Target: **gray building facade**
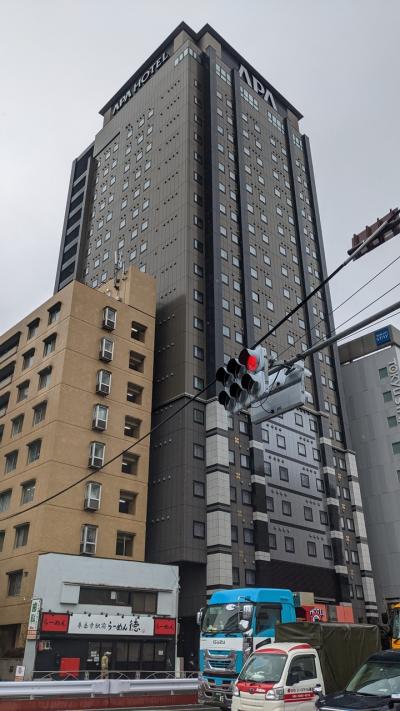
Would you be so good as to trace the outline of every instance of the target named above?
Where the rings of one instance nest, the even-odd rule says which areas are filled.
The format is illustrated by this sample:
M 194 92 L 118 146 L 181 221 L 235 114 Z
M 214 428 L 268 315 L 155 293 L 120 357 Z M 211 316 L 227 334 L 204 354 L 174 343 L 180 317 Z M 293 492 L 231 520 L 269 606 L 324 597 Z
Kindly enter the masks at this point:
M 306 409 L 277 418 L 267 425 L 252 427 L 246 415 L 229 419 L 216 401 L 215 370 L 244 347 L 253 343 L 324 278 L 326 268 L 309 141 L 299 129 L 301 114 L 209 25 L 196 33 L 183 22 L 103 107 L 104 124 L 92 143 L 73 163 L 56 283 L 58 290 L 75 277 L 94 287 L 130 263 L 156 276 L 158 285 L 153 412 L 153 424 L 157 425 L 198 391 L 199 399 L 153 434 L 151 444 L 147 554 L 150 561 L 180 563 L 182 628 L 189 636 L 195 611 L 205 602 L 206 592 L 232 585 L 280 586 L 313 591 L 320 601 L 353 603 L 356 619 L 375 619 L 376 603 L 368 556 L 357 563 L 346 563 L 340 512 L 353 519 L 352 500 L 338 499 L 339 482 L 349 490 L 356 470 L 344 411 L 336 348 L 328 348 L 307 362 L 309 401 Z M 324 289 L 273 335 L 266 345 L 272 355 L 292 355 L 329 334 L 333 326 L 329 290 Z
M 384 612 L 391 603 L 400 601 L 400 331 L 392 326 L 388 326 L 343 344 L 339 349 L 351 433 L 356 454 L 360 485 L 379 609 Z

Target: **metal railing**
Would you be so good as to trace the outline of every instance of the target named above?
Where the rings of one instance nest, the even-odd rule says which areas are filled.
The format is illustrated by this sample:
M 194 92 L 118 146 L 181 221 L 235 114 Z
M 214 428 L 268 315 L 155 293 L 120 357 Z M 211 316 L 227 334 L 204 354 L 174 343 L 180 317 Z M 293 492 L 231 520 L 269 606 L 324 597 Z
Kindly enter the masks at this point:
M 184 672 L 176 673 L 170 672 L 164 672 L 163 678 L 128 678 L 124 672 L 111 672 L 108 679 L 95 678 L 78 680 L 70 675 L 66 678 L 55 680 L 50 675 L 32 681 L 2 682 L 0 686 L 0 699 L 9 697 L 29 698 L 65 696 L 84 696 L 138 694 L 155 694 L 166 693 L 170 694 L 191 693 L 196 694 L 198 690 L 198 679 L 195 672 L 188 672 L 189 676 L 180 676 L 188 673 Z M 112 677 L 112 674 L 118 674 L 117 678 Z M 158 675 L 163 672 L 153 672 Z
M 172 671 L 150 670 L 108 670 L 107 679 L 177 679 L 197 679 L 200 672 L 196 670 L 186 671 Z M 51 680 L 49 681 L 63 680 L 67 681 L 72 680 L 95 680 L 103 678 L 100 670 L 86 669 L 81 669 L 75 673 L 55 669 L 51 670 L 43 671 L 34 670 L 32 677 L 33 680 Z

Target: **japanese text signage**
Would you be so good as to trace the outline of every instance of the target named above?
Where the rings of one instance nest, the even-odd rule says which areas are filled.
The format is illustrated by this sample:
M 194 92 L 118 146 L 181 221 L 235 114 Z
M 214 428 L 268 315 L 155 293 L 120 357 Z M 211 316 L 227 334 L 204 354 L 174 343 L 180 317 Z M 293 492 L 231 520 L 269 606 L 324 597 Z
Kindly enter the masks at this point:
M 396 407 L 396 413 L 397 424 L 400 424 L 400 377 L 397 363 L 393 360 L 388 366 L 388 370 L 389 374 L 393 401 Z
M 163 52 L 163 54 L 147 68 L 140 78 L 138 78 L 135 82 L 118 100 L 114 105 L 112 109 L 112 115 L 114 116 L 133 96 L 163 64 L 167 60 L 169 56 L 167 52 Z
M 134 615 L 108 615 L 81 613 L 77 613 L 70 616 L 68 634 L 102 635 L 135 636 L 153 636 L 154 632 L 154 619 L 150 617 Z
M 176 631 L 176 620 L 173 618 L 156 618 L 154 622 L 155 624 L 154 635 L 175 635 Z
M 55 613 L 45 612 L 42 614 L 41 631 L 46 632 L 67 633 L 68 629 L 69 615 L 65 613 Z
M 38 630 L 40 617 L 41 607 L 41 599 L 32 599 L 31 607 L 28 625 L 27 634 L 27 639 L 32 640 L 36 639 Z

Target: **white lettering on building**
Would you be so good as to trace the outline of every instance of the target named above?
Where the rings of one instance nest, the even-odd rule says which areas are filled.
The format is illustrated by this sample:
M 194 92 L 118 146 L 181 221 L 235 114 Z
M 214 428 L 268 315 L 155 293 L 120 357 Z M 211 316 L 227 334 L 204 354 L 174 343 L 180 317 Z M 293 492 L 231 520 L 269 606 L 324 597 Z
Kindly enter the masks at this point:
M 400 377 L 397 363 L 394 361 L 388 364 L 388 370 L 389 374 L 393 400 L 396 406 L 396 415 L 397 423 L 400 424 Z
M 273 95 L 257 78 L 250 74 L 248 70 L 242 64 L 239 69 L 239 76 L 246 81 L 247 84 L 258 94 L 263 97 L 266 102 L 267 102 L 277 111 L 275 100 Z
M 169 56 L 167 52 L 163 52 L 163 54 L 150 66 L 125 94 L 122 95 L 114 105 L 112 111 L 112 115 L 114 115 L 121 109 L 123 105 L 129 101 L 132 97 L 148 80 L 162 65 L 168 58 Z

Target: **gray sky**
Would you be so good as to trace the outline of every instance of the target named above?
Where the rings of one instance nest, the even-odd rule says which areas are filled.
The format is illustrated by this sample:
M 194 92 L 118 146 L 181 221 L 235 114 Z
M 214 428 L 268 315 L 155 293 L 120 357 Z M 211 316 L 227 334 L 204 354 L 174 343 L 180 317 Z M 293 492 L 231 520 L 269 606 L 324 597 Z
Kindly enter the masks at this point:
M 353 233 L 400 203 L 399 176 L 399 50 L 400 4 L 399 0 L 229 0 L 192 2 L 173 0 L 141 3 L 136 0 L 0 0 L 0 145 L 1 149 L 0 202 L 0 334 L 50 296 L 53 290 L 71 162 L 91 141 L 102 125 L 98 111 L 182 19 L 197 30 L 207 21 L 304 114 L 301 129 L 310 137 L 329 270 L 343 260 Z M 400 236 L 349 267 L 331 284 L 334 306 L 400 253 Z M 400 261 L 334 315 L 338 325 L 400 280 Z M 400 287 L 372 308 L 372 312 L 400 297 Z

